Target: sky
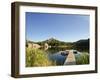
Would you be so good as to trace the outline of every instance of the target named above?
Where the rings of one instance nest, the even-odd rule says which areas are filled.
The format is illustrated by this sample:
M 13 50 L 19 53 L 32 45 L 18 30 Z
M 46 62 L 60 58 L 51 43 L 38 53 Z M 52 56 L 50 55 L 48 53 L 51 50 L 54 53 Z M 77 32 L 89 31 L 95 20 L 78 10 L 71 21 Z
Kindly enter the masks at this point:
M 60 41 L 71 42 L 77 41 L 81 39 L 85 39 L 89 38 L 89 15 L 85 15 L 69 14 L 57 14 L 51 13 L 53 14 L 49 13 L 38 13 L 30 12 L 26 12 L 25 17 L 26 15 L 26 39 L 32 41 L 36 42 L 46 40 L 50 38 L 54 38 L 60 40 Z

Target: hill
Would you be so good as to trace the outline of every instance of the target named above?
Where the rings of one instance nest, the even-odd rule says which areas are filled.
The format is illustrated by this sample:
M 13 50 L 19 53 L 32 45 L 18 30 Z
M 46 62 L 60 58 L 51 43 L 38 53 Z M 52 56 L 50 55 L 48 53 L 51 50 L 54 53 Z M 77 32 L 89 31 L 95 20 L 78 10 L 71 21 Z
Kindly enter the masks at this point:
M 82 39 L 75 42 L 66 42 L 58 40 L 54 38 L 49 38 L 49 39 L 42 41 L 39 42 L 27 41 L 27 43 L 34 43 L 38 44 L 42 46 L 46 43 L 52 47 L 60 47 L 58 46 L 63 47 L 61 46 L 66 47 L 68 48 L 66 49 L 75 49 L 81 51 L 88 51 L 89 53 L 89 39 Z

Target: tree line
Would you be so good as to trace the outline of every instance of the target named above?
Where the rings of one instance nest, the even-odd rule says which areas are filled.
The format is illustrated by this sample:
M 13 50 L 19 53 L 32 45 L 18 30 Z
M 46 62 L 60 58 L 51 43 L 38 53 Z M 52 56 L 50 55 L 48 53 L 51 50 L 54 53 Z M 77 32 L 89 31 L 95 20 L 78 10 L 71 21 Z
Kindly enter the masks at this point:
M 39 42 L 33 42 L 34 43 L 39 44 L 41 46 L 42 46 L 46 43 L 52 47 L 60 47 L 58 46 L 62 47 L 66 47 L 68 49 L 75 49 L 76 50 L 89 52 L 89 39 L 82 39 L 78 41 L 74 42 L 66 42 L 57 40 L 53 38 L 43 41 Z M 28 42 L 31 42 L 32 44 L 32 42 L 33 41 L 26 41 L 26 45 Z

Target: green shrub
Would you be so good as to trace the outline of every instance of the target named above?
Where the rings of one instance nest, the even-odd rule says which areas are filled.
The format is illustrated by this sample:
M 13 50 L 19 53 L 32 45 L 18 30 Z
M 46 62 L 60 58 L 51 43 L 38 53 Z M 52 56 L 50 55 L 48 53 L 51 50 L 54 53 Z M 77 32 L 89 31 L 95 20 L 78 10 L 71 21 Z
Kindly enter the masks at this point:
M 43 50 L 37 49 L 26 48 L 26 67 L 30 67 L 39 66 L 48 66 L 52 65 L 52 62 L 48 59 L 47 55 Z
M 76 60 L 76 64 L 89 64 L 89 54 L 87 53 L 83 53 L 77 56 L 75 56 Z

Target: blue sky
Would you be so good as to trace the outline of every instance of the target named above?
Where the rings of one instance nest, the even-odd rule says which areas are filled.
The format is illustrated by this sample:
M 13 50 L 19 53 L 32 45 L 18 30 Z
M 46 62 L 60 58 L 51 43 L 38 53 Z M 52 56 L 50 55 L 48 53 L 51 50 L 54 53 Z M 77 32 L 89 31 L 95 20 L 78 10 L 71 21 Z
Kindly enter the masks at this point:
M 26 15 L 26 39 L 29 40 L 37 42 L 38 41 L 42 41 L 48 39 L 52 37 L 62 41 L 69 42 L 73 42 L 81 39 L 85 39 L 89 38 L 89 16 L 87 15 L 83 15 L 67 14 L 58 14 L 44 13 L 40 13 L 26 12 L 25 17 Z

